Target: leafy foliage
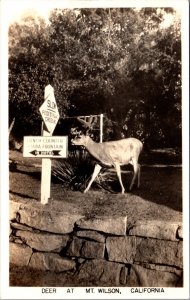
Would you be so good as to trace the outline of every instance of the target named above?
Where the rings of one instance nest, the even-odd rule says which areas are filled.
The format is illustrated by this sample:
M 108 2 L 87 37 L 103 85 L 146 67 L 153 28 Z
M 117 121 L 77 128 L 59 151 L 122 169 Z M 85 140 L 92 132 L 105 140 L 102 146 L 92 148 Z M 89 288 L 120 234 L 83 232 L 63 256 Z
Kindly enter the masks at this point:
M 181 38 L 180 19 L 176 11 L 171 8 L 144 8 L 140 9 L 128 8 L 97 8 L 95 9 L 57 9 L 52 12 L 48 25 L 41 19 L 36 19 L 29 17 L 21 23 L 11 24 L 9 31 L 9 85 L 10 107 L 10 121 L 16 116 L 14 132 L 22 135 L 39 133 L 41 118 L 39 114 L 39 108 L 43 101 L 44 86 L 50 82 L 53 86 L 61 117 L 104 113 L 106 117 L 105 138 L 109 139 L 133 136 L 140 138 L 148 146 L 181 146 Z M 166 27 L 167 20 L 171 21 Z
M 55 160 L 53 164 L 52 173 L 58 180 L 62 182 L 65 187 L 75 190 L 79 190 L 84 187 L 86 183 L 93 171 L 93 167 L 92 162 L 87 151 L 76 151 L 78 150 L 70 152 L 68 157 L 67 160 Z
M 94 163 L 88 152 L 82 149 L 70 152 L 67 160 L 54 160 L 53 162 L 52 175 L 60 182 L 65 186 L 63 187 L 73 190 L 79 190 L 83 191 L 86 187 L 89 180 L 94 170 Z M 94 182 L 95 186 L 105 190 L 110 190 L 109 184 L 106 183 L 112 179 L 109 175 L 104 172 L 96 178 Z
M 52 173 L 53 177 L 63 184 L 64 188 L 83 191 L 86 188 L 89 181 L 94 170 L 95 162 L 92 161 L 92 158 L 86 150 L 81 150 L 71 151 L 70 150 L 67 160 L 53 160 Z M 113 193 L 113 188 L 115 184 L 116 177 L 115 173 L 108 172 L 104 168 L 94 181 L 93 187 L 105 190 Z

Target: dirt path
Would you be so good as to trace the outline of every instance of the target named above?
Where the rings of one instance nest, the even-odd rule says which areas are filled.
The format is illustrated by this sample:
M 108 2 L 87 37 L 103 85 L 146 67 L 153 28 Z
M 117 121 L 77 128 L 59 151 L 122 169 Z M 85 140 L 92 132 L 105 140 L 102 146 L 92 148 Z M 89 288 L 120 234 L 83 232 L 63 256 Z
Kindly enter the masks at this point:
M 79 191 L 69 191 L 64 189 L 62 185 L 54 182 L 51 185 L 51 195 L 52 199 L 49 205 L 51 205 L 57 210 L 64 206 L 64 210 L 69 213 L 79 213 L 86 216 L 116 216 L 127 215 L 129 225 L 138 220 L 155 220 L 178 221 L 182 221 L 182 179 L 181 168 L 157 168 L 143 167 L 142 170 L 141 181 L 141 185 L 140 189 L 134 189 L 134 191 L 130 193 L 126 192 L 123 196 L 118 191 L 119 186 L 116 185 L 112 193 L 101 190 L 95 190 L 93 185 L 91 190 L 86 195 Z M 26 200 L 31 199 L 31 201 L 39 201 L 40 197 L 40 185 L 41 169 L 38 167 L 34 167 L 29 164 L 26 166 L 25 162 L 17 164 L 17 168 L 14 172 L 10 172 L 10 184 L 9 188 L 10 192 L 10 198 Z M 130 172 L 122 175 L 127 189 L 131 176 Z

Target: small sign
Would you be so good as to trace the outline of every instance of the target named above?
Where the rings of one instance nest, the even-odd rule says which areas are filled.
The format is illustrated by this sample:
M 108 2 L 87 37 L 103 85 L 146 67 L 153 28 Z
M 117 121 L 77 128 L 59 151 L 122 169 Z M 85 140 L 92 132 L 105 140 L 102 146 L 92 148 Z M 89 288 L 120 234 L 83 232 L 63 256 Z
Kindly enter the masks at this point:
M 45 100 L 44 102 L 39 109 L 46 127 L 49 133 L 52 134 L 56 126 L 60 116 L 58 110 L 54 94 L 54 90 L 52 86 L 51 85 L 47 85 L 45 89 L 45 97 L 44 95 Z
M 29 157 L 50 158 L 66 158 L 67 156 L 68 150 L 67 152 L 68 146 L 68 137 L 66 136 L 25 136 L 24 139 L 23 156 L 25 157 Z

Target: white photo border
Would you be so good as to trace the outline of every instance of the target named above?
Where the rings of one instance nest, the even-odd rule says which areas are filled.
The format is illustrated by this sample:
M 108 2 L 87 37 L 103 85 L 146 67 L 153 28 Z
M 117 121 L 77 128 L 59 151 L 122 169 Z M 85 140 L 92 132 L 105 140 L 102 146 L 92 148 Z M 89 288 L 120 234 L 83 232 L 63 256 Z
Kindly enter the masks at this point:
M 0 146 L 1 164 L 0 180 L 1 212 L 1 234 L 0 238 L 1 246 L 0 256 L 1 262 L 1 291 L 1 299 L 95 299 L 185 299 L 189 299 L 189 1 L 187 0 L 107 0 L 71 0 L 61 1 L 35 0 L 31 1 L 23 0 L 1 0 L 1 27 L 0 31 L 1 45 L 0 52 L 1 64 L 1 80 L 0 85 L 1 89 L 0 102 L 0 134 L 1 142 Z M 93 288 L 95 293 L 86 293 L 86 287 L 74 287 L 72 292 L 68 293 L 68 288 L 56 287 L 56 293 L 42 293 L 42 287 L 9 287 L 9 242 L 8 238 L 9 226 L 9 198 L 8 194 L 9 186 L 8 154 L 9 150 L 8 145 L 8 23 L 10 10 L 14 10 L 14 6 L 20 5 L 21 10 L 31 8 L 40 5 L 44 6 L 48 5 L 54 8 L 72 8 L 83 7 L 87 8 L 98 7 L 106 8 L 107 7 L 172 7 L 181 10 L 182 30 L 182 128 L 183 182 L 183 214 L 184 244 L 183 250 L 184 256 L 184 288 L 164 288 L 165 293 L 151 293 L 147 292 L 137 293 L 132 293 L 130 288 L 126 288 L 120 287 L 121 294 L 104 294 L 104 297 L 98 293 L 98 287 Z

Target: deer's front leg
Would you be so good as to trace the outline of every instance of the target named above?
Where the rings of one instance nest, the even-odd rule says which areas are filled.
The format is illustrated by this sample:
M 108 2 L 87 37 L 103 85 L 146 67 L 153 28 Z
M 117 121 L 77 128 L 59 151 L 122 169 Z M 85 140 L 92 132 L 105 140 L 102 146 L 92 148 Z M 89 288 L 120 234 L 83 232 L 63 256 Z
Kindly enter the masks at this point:
M 99 173 L 102 167 L 98 164 L 96 164 L 94 170 L 93 174 L 92 175 L 91 179 L 87 187 L 84 191 L 85 194 L 88 190 L 89 190 L 91 185 Z

